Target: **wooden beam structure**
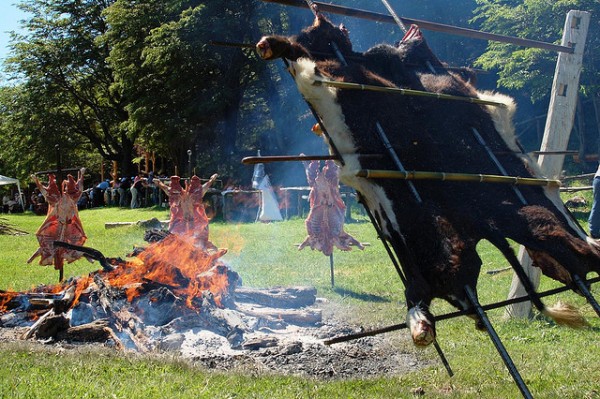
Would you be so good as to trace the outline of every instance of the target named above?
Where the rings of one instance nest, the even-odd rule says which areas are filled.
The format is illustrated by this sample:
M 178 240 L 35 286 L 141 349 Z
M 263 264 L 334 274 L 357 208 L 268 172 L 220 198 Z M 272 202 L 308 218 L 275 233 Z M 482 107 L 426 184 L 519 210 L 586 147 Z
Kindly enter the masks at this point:
M 422 20 L 404 17 L 398 17 L 404 25 L 416 24 L 422 29 L 446 33 L 478 39 L 508 43 L 521 46 L 537 48 L 571 54 L 574 53 L 574 49 L 567 44 L 560 45 L 534 40 L 495 34 L 464 28 Z M 319 2 L 312 2 L 323 12 L 365 19 L 378 22 L 397 24 L 393 16 L 369 11 Z M 262 1 L 303 8 L 309 8 L 304 0 L 264 0 Z

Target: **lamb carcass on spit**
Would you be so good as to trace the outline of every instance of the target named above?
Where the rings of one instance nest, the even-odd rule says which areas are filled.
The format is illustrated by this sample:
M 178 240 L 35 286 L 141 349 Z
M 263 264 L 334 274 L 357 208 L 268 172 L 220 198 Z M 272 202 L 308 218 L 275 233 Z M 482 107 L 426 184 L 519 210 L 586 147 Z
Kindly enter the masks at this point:
M 216 246 L 209 241 L 209 234 L 208 227 L 209 221 L 204 209 L 203 200 L 204 193 L 212 184 L 219 175 L 213 174 L 208 182 L 202 184 L 200 179 L 194 175 L 183 189 L 181 185 L 179 176 L 171 176 L 169 187 L 157 179 L 157 184 L 165 193 L 169 198 L 170 213 L 169 232 L 175 234 L 193 237 L 198 245 L 204 249 L 217 250 Z
M 344 251 L 349 251 L 353 245 L 364 250 L 363 245 L 343 230 L 346 207 L 339 191 L 338 167 L 333 161 L 328 160 L 320 171 L 320 161 L 303 162 L 308 182 L 311 189 L 309 196 L 310 211 L 305 223 L 308 235 L 300 245 L 299 251 L 309 245 L 311 249 L 320 251 L 327 256 L 331 255 L 334 247 Z
M 77 182 L 70 173 L 62 183 L 62 191 L 58 186 L 54 175 L 50 173 L 48 186 L 44 187 L 34 174 L 32 178 L 48 204 L 48 210 L 46 218 L 36 232 L 36 236 L 40 246 L 34 254 L 28 259 L 27 263 L 31 263 L 36 257 L 40 257 L 39 264 L 44 266 L 53 264 L 56 270 L 62 269 L 64 262 L 70 263 L 81 258 L 84 254 L 74 250 L 54 246 L 54 241 L 62 241 L 73 245 L 82 246 L 87 238 L 78 215 L 77 202 L 83 193 L 83 176 L 85 169 L 79 170 Z

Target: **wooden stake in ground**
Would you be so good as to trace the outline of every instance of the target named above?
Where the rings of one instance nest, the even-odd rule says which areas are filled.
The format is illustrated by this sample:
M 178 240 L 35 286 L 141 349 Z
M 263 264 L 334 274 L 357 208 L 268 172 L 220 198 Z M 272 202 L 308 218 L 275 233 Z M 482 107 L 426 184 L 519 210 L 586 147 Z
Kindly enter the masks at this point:
M 329 255 L 330 263 L 330 269 L 331 283 L 332 289 L 334 286 L 334 264 L 333 253 Z
M 575 49 L 573 54 L 559 53 L 555 72 L 547 118 L 538 163 L 544 175 L 551 178 L 560 175 L 564 160 L 564 154 L 543 154 L 549 151 L 565 151 L 573 125 L 577 101 L 579 77 L 582 67 L 583 55 L 590 19 L 590 13 L 579 11 L 570 11 L 567 15 L 561 45 L 566 46 L 571 46 Z M 539 287 L 540 269 L 533 267 L 532 262 L 525 249 L 521 247 L 519 253 L 519 259 L 535 288 Z M 531 314 L 532 307 L 531 302 L 509 305 L 506 309 L 506 316 L 520 318 L 528 318 Z M 516 275 L 514 275 L 508 299 L 524 295 L 525 290 Z

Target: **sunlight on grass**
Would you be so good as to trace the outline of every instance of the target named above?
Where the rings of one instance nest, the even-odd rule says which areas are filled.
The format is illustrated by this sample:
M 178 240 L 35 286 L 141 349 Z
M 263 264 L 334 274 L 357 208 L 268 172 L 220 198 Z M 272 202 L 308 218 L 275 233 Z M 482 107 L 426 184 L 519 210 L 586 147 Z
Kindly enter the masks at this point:
M 422 391 L 425 397 L 480 398 L 511 398 L 521 396 L 487 334 L 476 330 L 472 319 L 464 317 L 438 322 L 437 327 L 439 341 L 456 375 L 452 378 L 448 377 L 433 348 L 417 349 L 408 341 L 406 329 L 386 334 L 398 349 L 411 351 L 423 362 L 432 365 L 398 377 L 329 381 L 264 374 L 256 370 L 242 370 L 226 373 L 210 371 L 173 357 L 133 355 L 96 347 L 65 351 L 41 346 L 34 349 L 21 343 L 7 342 L 0 343 L 0 397 L 96 397 L 137 398 L 160 397 L 195 398 L 199 397 L 222 398 L 236 397 L 253 398 L 351 398 L 376 397 L 380 398 L 413 397 L 413 392 Z M 386 326 L 403 322 L 406 314 L 402 284 L 372 226 L 368 223 L 346 224 L 346 230 L 360 241 L 368 244 L 363 251 L 334 252 L 335 288 L 330 285 L 330 258 L 308 248 L 298 252 L 297 246 L 306 235 L 303 219 L 293 219 L 285 222 L 236 224 L 210 223 L 211 242 L 229 251 L 222 259 L 240 274 L 244 285 L 256 287 L 299 285 L 315 285 L 319 296 L 336 303 L 337 316 L 367 328 Z M 487 313 L 534 396 L 542 398 L 600 398 L 600 370 L 595 365 L 600 355 L 600 346 L 595 344 L 600 330 L 600 321 L 581 297 L 569 292 L 543 299 L 549 305 L 561 299 L 580 306 L 592 325 L 587 329 L 575 330 L 559 327 L 539 315 L 533 321 L 505 320 L 502 308 Z M 1 258 L 0 289 L 26 290 L 35 285 L 57 283 L 58 273 L 51 268 L 25 263 L 38 246 L 34 234 L 44 218 L 27 213 L 7 216 L 10 224 L 30 234 L 22 236 L 0 236 Z M 106 229 L 105 222 L 135 222 L 153 218 L 168 220 L 167 209 L 133 209 L 105 208 L 81 211 L 81 218 L 88 238 L 87 245 L 110 257 L 125 257 L 134 247 L 147 245 L 143 239 L 144 229 L 135 225 Z M 483 263 L 478 285 L 481 304 L 496 302 L 506 298 L 513 274 L 510 270 L 488 275 L 487 271 L 506 268 L 507 264 L 497 250 L 486 241 L 477 246 Z M 66 277 L 83 275 L 99 269 L 99 264 L 80 260 L 64 266 Z M 435 300 L 432 308 L 436 315 L 456 310 L 442 300 Z M 554 280 L 542 278 L 540 290 L 559 286 Z M 592 290 L 598 296 L 598 287 Z

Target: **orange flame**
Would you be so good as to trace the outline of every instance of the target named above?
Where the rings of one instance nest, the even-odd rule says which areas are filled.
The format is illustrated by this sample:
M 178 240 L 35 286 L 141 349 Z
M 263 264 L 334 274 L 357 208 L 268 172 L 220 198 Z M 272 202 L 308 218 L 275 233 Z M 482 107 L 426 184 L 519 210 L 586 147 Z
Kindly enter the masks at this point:
M 212 295 L 216 304 L 222 307 L 221 300 L 223 295 L 228 291 L 229 285 L 228 267 L 217 260 L 228 251 L 221 249 L 209 252 L 195 245 L 197 241 L 193 236 L 184 236 L 172 234 L 161 241 L 151 244 L 137 256 L 129 260 L 112 271 L 101 273 L 100 277 L 111 286 L 124 289 L 127 298 L 130 302 L 138 296 L 146 283 L 157 283 L 168 287 L 174 294 L 184 298 L 187 306 L 194 309 L 193 302 L 195 298 L 201 298 L 205 291 L 209 291 Z M 35 293 L 59 294 L 75 286 L 73 306 L 77 304 L 81 295 L 89 286 L 94 284 L 94 274 L 75 279 L 71 279 L 65 284 L 50 285 L 36 288 L 27 292 L 20 292 L 8 291 L 0 292 L 0 314 L 9 310 L 9 306 L 16 306 L 10 302 L 20 295 Z
M 169 287 L 177 295 L 185 296 L 187 305 L 192 308 L 192 299 L 201 296 L 204 291 L 210 291 L 215 298 L 216 303 L 220 306 L 220 298 L 227 289 L 229 284 L 226 268 L 216 260 L 225 254 L 227 250 L 221 250 L 209 253 L 194 245 L 194 238 L 172 234 L 159 242 L 151 244 L 144 251 L 121 267 L 109 273 L 109 282 L 112 286 L 125 288 L 128 300 L 133 300 L 137 295 L 144 282 L 155 282 Z

